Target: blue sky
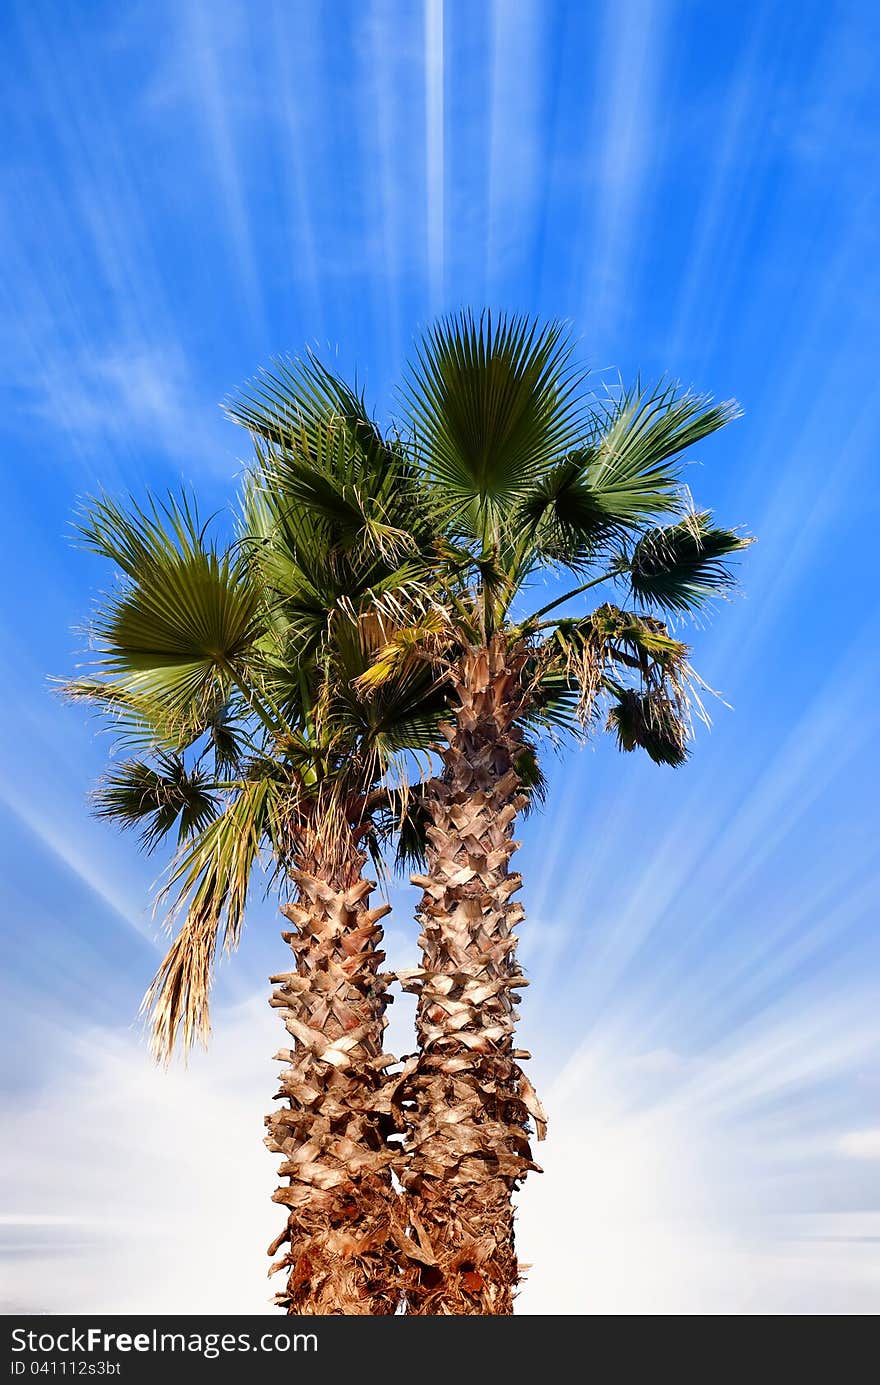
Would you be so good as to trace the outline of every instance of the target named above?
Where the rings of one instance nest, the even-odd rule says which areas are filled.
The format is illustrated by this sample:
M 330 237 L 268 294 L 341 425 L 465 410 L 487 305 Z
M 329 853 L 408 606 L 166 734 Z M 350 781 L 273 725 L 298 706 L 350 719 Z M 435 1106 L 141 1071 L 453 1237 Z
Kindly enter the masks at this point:
M 880 1073 L 878 1054 L 876 589 L 878 226 L 880 112 L 875 73 L 880 23 L 870 3 L 698 3 L 685 0 L 330 0 L 326 3 L 29 3 L 2 7 L 0 202 L 0 426 L 5 483 L 0 552 L 6 714 L 0 729 L 5 1119 L 12 1195 L 0 1218 L 13 1307 L 264 1307 L 262 1241 L 273 1235 L 272 1163 L 259 1144 L 277 1034 L 261 994 L 280 954 L 273 905 L 257 900 L 239 957 L 222 969 L 212 1054 L 167 1077 L 149 1069 L 134 1016 L 159 954 L 148 894 L 160 865 L 87 815 L 86 792 L 109 748 L 80 713 L 53 698 L 47 678 L 73 669 L 80 624 L 108 574 L 70 543 L 70 519 L 82 495 L 191 484 L 208 512 L 229 502 L 247 449 L 217 404 L 272 356 L 315 345 L 360 379 L 382 418 L 416 330 L 445 308 L 485 304 L 568 318 L 593 371 L 671 375 L 744 405 L 745 418 L 700 448 L 691 483 L 697 501 L 759 536 L 742 567 L 745 592 L 693 636 L 697 667 L 726 697 L 688 767 L 673 774 L 597 744 L 551 764 L 551 803 L 523 829 L 525 1036 L 552 1119 L 544 1179 L 532 1178 L 521 1200 L 523 1258 L 537 1262 L 521 1303 L 526 1312 L 864 1312 L 880 1293 Z M 209 1226 L 220 1173 L 204 1171 L 204 1149 L 219 1144 L 235 1265 L 196 1270 L 188 1257 Z M 389 937 L 395 961 L 414 958 L 413 890 L 399 887 Z M 121 1224 L 139 1236 L 141 1274 L 117 1248 Z M 408 1010 L 398 997 L 393 1041 L 406 1049 Z M 66 1166 L 67 1195 L 46 1194 Z

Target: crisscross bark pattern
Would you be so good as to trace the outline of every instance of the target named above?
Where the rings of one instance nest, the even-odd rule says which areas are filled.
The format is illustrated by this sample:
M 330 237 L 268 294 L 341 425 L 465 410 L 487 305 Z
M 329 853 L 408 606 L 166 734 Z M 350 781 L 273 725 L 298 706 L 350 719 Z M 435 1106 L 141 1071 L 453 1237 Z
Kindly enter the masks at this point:
M 380 921 L 389 909 L 367 907 L 373 883 L 361 876 L 365 855 L 354 850 L 345 868 L 329 880 L 314 869 L 293 871 L 297 899 L 282 908 L 294 930 L 283 934 L 295 957 L 293 970 L 270 978 L 276 987 L 269 1003 L 278 1008 L 295 1044 L 275 1056 L 286 1064 L 278 1094 L 287 1104 L 267 1117 L 267 1147 L 285 1157 L 279 1173 L 290 1181 L 275 1192 L 273 1199 L 289 1208 L 287 1226 L 268 1251 L 272 1256 L 286 1243 L 288 1252 L 269 1271 L 287 1270 L 286 1288 L 275 1300 L 292 1315 L 391 1315 L 401 1298 L 396 1269 L 397 1247 L 404 1237 L 400 1200 L 391 1182 L 392 1149 L 387 1140 L 394 1127 L 385 1071 L 395 1060 L 382 1051 L 388 977 L 379 971 L 384 956 Z
M 499 637 L 488 648 L 469 651 L 455 676 L 455 723 L 445 727 L 444 774 L 429 785 L 428 874 L 412 878 L 424 891 L 420 906 L 422 967 L 401 977 L 404 987 L 416 993 L 419 1053 L 404 1072 L 401 1090 L 408 1128 L 402 1178 L 406 1192 L 411 1239 L 406 1289 L 410 1315 L 510 1315 L 519 1274 L 515 1251 L 512 1194 L 530 1169 L 537 1169 L 529 1145 L 528 1117 L 534 1116 L 539 1138 L 545 1133 L 544 1114 L 518 1061 L 529 1056 L 513 1046 L 519 989 L 526 984 L 516 959 L 515 928 L 525 912 L 513 899 L 522 878 L 510 870 L 515 816 L 525 803 L 517 767 L 524 740 L 515 722 L 525 700 L 519 680 L 526 651 L 510 652 Z

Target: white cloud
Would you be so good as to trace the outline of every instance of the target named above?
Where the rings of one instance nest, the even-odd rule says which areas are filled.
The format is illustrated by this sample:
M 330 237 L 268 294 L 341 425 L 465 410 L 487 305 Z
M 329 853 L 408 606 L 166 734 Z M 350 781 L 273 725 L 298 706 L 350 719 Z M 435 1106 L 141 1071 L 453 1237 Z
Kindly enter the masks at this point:
M 188 1068 L 157 1069 L 136 1039 L 101 1030 L 90 1031 L 71 1047 L 69 1068 L 26 1106 L 19 1099 L 2 1113 L 6 1135 L 3 1186 L 14 1188 L 15 1203 L 4 1210 L 0 1242 L 7 1286 L 3 1292 L 5 1311 L 75 1312 L 269 1312 L 272 1293 L 264 1251 L 278 1228 L 283 1211 L 269 1202 L 275 1183 L 272 1158 L 262 1145 L 264 1112 L 271 1110 L 278 1022 L 265 1003 L 255 1001 L 225 1013 L 210 1056 L 195 1055 Z
M 665 44 L 666 7 L 651 0 L 633 0 L 628 4 L 605 4 L 598 78 L 600 147 L 597 190 L 594 196 L 594 246 L 591 256 L 592 268 L 587 301 L 595 332 L 608 337 L 629 278 L 639 230 L 639 213 L 652 173 L 652 166 L 659 160 L 657 107 Z
M 635 1072 L 659 1076 L 671 1076 L 680 1072 L 686 1060 L 679 1054 L 667 1048 L 658 1048 L 637 1055 L 629 1060 L 628 1066 Z
M 849 1132 L 841 1137 L 838 1143 L 839 1151 L 849 1158 L 859 1160 L 880 1160 L 880 1128 L 875 1128 Z
M 671 1051 L 617 1056 L 605 1039 L 583 1049 L 544 1094 L 551 1116 L 550 1139 L 535 1151 L 547 1172 L 531 1177 L 520 1197 L 519 1243 L 522 1260 L 532 1265 L 517 1308 L 523 1314 L 696 1314 L 869 1313 L 878 1301 L 880 1211 L 841 1213 L 827 1204 L 829 1150 L 835 1142 L 815 1101 L 804 1114 L 777 1103 L 799 1083 L 827 1079 L 863 1057 L 871 1037 L 854 1010 L 850 1030 L 836 1048 L 824 1042 L 841 1025 L 840 1013 L 769 1024 L 725 1053 L 681 1061 Z M 1 1261 L 10 1273 L 6 1309 L 57 1312 L 272 1312 L 265 1248 L 277 1230 L 281 1211 L 270 1202 L 276 1161 L 262 1148 L 263 1116 L 272 1104 L 279 1022 L 260 995 L 237 1007 L 217 1010 L 212 1051 L 166 1073 L 155 1068 L 134 1038 L 96 1028 L 65 1048 L 66 1062 L 45 1090 L 0 1111 L 7 1137 L 3 1182 L 15 1191 L 0 1220 Z M 633 1089 L 632 1068 L 663 1080 Z M 880 1132 L 864 1131 L 862 1148 L 877 1150 Z
M 519 1249 L 523 1261 L 533 1264 L 518 1304 L 522 1313 L 580 1315 L 870 1314 L 880 1300 L 880 1210 L 875 1202 L 846 1215 L 837 1210 L 842 1198 L 854 1206 L 865 1191 L 859 1180 L 830 1175 L 828 1125 L 836 1120 L 817 1093 L 832 1075 L 841 1086 L 844 1072 L 860 1067 L 877 1036 L 856 1006 L 848 1023 L 839 1011 L 769 1019 L 725 1047 L 684 1061 L 664 1049 L 630 1058 L 618 1056 L 601 1038 L 583 1047 L 543 1096 L 551 1118 L 548 1143 L 535 1151 L 546 1173 L 531 1178 L 520 1196 Z M 880 1131 L 870 1131 L 859 1148 L 880 1152 Z M 654 1081 L 633 1088 L 633 1071 Z
M 101 435 L 113 443 L 165 451 L 168 455 L 190 457 L 204 453 L 211 423 L 220 421 L 220 412 L 197 398 L 184 355 L 175 345 L 149 345 L 137 342 L 117 342 L 84 354 L 48 363 L 41 381 L 41 394 L 33 399 L 34 410 L 53 422 L 62 424 L 73 434 L 87 437 Z

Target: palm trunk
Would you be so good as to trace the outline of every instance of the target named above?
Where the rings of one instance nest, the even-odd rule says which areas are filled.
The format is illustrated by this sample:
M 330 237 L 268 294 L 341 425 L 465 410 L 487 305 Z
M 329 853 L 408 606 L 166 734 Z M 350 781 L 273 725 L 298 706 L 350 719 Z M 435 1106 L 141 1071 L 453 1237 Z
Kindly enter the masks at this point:
M 290 1183 L 276 1191 L 272 1199 L 289 1207 L 287 1226 L 269 1249 L 271 1256 L 286 1242 L 288 1251 L 269 1271 L 288 1270 L 286 1288 L 275 1300 L 292 1315 L 391 1315 L 401 1299 L 396 1244 L 404 1238 L 400 1199 L 392 1184 L 390 1164 L 396 1149 L 387 1142 L 394 1127 L 384 1072 L 394 1060 L 382 1052 L 387 977 L 380 973 L 382 929 L 379 922 L 388 907 L 367 908 L 373 884 L 360 875 L 366 857 L 353 845 L 344 867 L 329 874 L 314 861 L 291 874 L 296 886 L 296 901 L 282 908 L 295 930 L 282 934 L 295 955 L 294 970 L 271 978 L 276 987 L 270 1003 L 279 1008 L 295 1046 L 275 1056 L 286 1063 L 279 1094 L 288 1104 L 267 1117 L 269 1149 L 286 1157 L 279 1171 Z
M 509 870 L 516 813 L 525 803 L 516 766 L 524 744 L 515 720 L 524 703 L 520 682 L 524 651 L 510 653 L 499 637 L 488 648 L 471 650 L 462 661 L 455 681 L 456 723 L 445 728 L 444 774 L 428 786 L 428 874 L 412 878 L 424 891 L 419 910 L 422 968 L 402 979 L 418 995 L 417 1024 L 419 1052 L 403 1082 L 402 1101 L 409 1124 L 403 1173 L 411 1240 L 407 1288 L 407 1312 L 416 1315 L 510 1315 L 519 1274 L 515 1250 L 512 1194 L 534 1164 L 529 1144 L 528 1117 L 532 1113 L 541 1139 L 546 1125 L 539 1103 L 517 1060 L 529 1056 L 513 1047 L 518 989 L 526 984 L 516 960 L 514 927 L 523 919 L 522 905 L 510 901 L 522 878 Z

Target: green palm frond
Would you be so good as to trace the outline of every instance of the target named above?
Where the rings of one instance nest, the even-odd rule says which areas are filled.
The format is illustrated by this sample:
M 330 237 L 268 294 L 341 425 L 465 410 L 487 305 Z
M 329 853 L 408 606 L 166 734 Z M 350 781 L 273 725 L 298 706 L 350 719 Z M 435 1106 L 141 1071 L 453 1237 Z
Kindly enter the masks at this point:
M 749 546 L 753 541 L 751 537 L 713 526 L 708 512 L 690 514 L 675 524 L 650 529 L 639 538 L 622 570 L 628 578 L 634 597 L 646 604 L 673 611 L 699 611 L 713 598 L 723 595 L 735 585 L 735 578 L 724 558 Z
M 219 776 L 225 773 L 233 774 L 240 769 L 249 741 L 244 729 L 242 719 L 246 713 L 246 706 L 240 700 L 236 709 L 231 702 L 224 705 L 205 721 L 204 730 L 209 748 L 213 756 L 215 773 Z
M 359 455 L 372 465 L 387 463 L 390 459 L 389 444 L 370 415 L 363 393 L 353 389 L 310 352 L 305 359 L 277 358 L 238 394 L 225 400 L 224 410 L 231 419 L 277 451 L 310 451 L 319 435 L 329 425 L 339 425 Z
M 448 711 L 448 702 L 439 688 L 433 696 L 419 695 L 417 709 L 408 715 L 405 709 L 395 708 L 391 714 L 386 714 L 382 723 L 371 733 L 380 749 L 384 761 L 388 762 L 404 753 L 426 753 L 436 743 L 439 723 Z
M 275 521 L 290 524 L 295 548 L 319 538 L 324 544 L 333 543 L 351 551 L 359 541 L 369 543 L 371 522 L 394 531 L 386 516 L 394 498 L 380 473 L 374 477 L 365 472 L 363 458 L 345 428 L 334 417 L 316 423 L 309 439 L 303 435 L 278 452 L 264 451 L 260 454 L 256 476 L 266 495 Z M 413 545 L 410 537 L 401 531 L 398 541 Z
M 121 684 L 98 677 L 78 677 L 61 684 L 60 692 L 70 702 L 86 704 L 104 719 L 104 727 L 115 735 L 114 749 L 125 752 L 129 757 L 148 756 L 158 753 L 177 753 L 188 748 L 201 732 L 201 724 L 180 713 L 173 713 L 146 697 L 140 697 Z
M 102 549 L 109 557 L 112 551 L 126 556 L 128 578 L 121 590 L 105 597 L 92 622 L 92 635 L 97 653 L 93 666 L 106 686 L 134 704 L 154 707 L 158 716 L 201 719 L 227 700 L 231 686 L 240 678 L 259 629 L 260 597 L 251 580 L 249 566 L 240 552 L 222 552 L 206 540 L 193 510 L 175 512 L 164 526 L 158 509 L 150 522 L 143 552 L 136 552 L 128 531 L 142 511 L 127 514 L 103 500 L 98 507 Z
M 377 559 L 396 565 L 407 555 L 418 551 L 417 540 L 409 529 L 396 522 L 399 497 L 377 495 L 362 484 L 339 475 L 326 475 L 314 464 L 286 456 L 264 466 L 268 486 L 285 508 L 279 516 L 291 550 L 300 561 L 314 555 L 315 546 L 347 554 L 348 558 L 362 556 L 371 566 Z M 316 528 L 316 521 L 324 521 L 323 533 Z
M 350 550 L 353 537 L 381 547 L 385 544 L 414 546 L 437 531 L 432 519 L 432 498 L 411 455 L 393 430 L 385 437 L 367 410 L 364 399 L 311 354 L 306 361 L 276 362 L 273 371 L 263 373 L 241 401 L 227 403 L 227 411 L 234 420 L 249 429 L 257 444 L 256 481 L 274 525 L 284 521 L 287 508 L 291 523 L 301 526 L 295 536 L 297 544 L 308 543 L 310 527 L 322 517 L 336 542 L 341 539 Z
M 160 563 L 174 547 L 184 550 L 201 547 L 204 530 L 194 501 L 184 494 L 177 496 L 171 493 L 163 504 L 150 495 L 145 505 L 140 505 L 130 496 L 125 506 L 105 495 L 86 501 L 74 528 L 85 547 L 116 564 L 127 576 L 135 580 L 146 565 Z
M 621 526 L 641 525 L 646 518 L 680 509 L 681 466 L 678 459 L 692 446 L 740 415 L 736 401 L 714 403 L 709 397 L 684 390 L 675 383 L 662 382 L 653 389 L 643 390 L 640 384 L 610 396 L 595 412 L 590 443 L 574 456 L 580 464 L 583 480 L 602 513 Z
M 394 842 L 394 869 L 399 873 L 407 873 L 422 869 L 425 863 L 430 819 L 424 799 L 418 792 L 408 791 L 402 794 L 392 789 L 388 793 L 388 806 L 379 821 L 380 843 L 385 844 L 391 838 Z
M 96 816 L 111 820 L 124 828 L 140 827 L 143 847 L 149 853 L 177 827 L 177 842 L 182 842 L 205 829 L 217 813 L 217 799 L 211 778 L 196 769 L 188 771 L 181 757 L 174 755 L 160 755 L 154 765 L 132 760 L 120 764 L 108 772 L 93 792 L 92 800 Z
M 396 443 L 388 445 L 380 464 L 369 461 L 336 419 L 315 424 L 317 451 L 291 445 L 281 451 L 262 451 L 248 481 L 241 535 L 272 601 L 271 618 L 300 662 L 314 658 L 334 619 L 382 593 L 397 590 L 433 571 L 438 522 L 413 462 Z
M 545 803 L 549 786 L 538 757 L 537 748 L 531 741 L 525 741 L 514 764 L 519 778 L 521 790 L 527 799 L 524 811 L 527 816 Z
M 547 672 L 535 687 L 532 700 L 524 717 L 524 725 L 537 737 L 548 737 L 552 742 L 571 737 L 581 738 L 584 730 L 584 720 L 579 711 L 581 699 L 577 684 L 564 670 L 560 670 L 557 677 Z
M 565 458 L 544 475 L 525 497 L 514 517 L 513 531 L 523 536 L 535 560 L 548 563 L 558 563 L 577 572 L 596 560 L 598 550 L 620 528 L 615 516 L 604 509 L 599 495 L 585 480 L 582 454 L 578 453 Z
M 406 381 L 405 397 L 424 466 L 432 482 L 460 514 L 483 520 L 488 512 L 496 519 L 525 495 L 541 474 L 575 444 L 583 429 L 584 410 L 580 390 L 583 375 L 571 365 L 572 348 L 563 327 L 555 322 L 542 327 L 524 316 L 484 313 L 477 318 L 468 311 L 444 319 L 424 335 Z

